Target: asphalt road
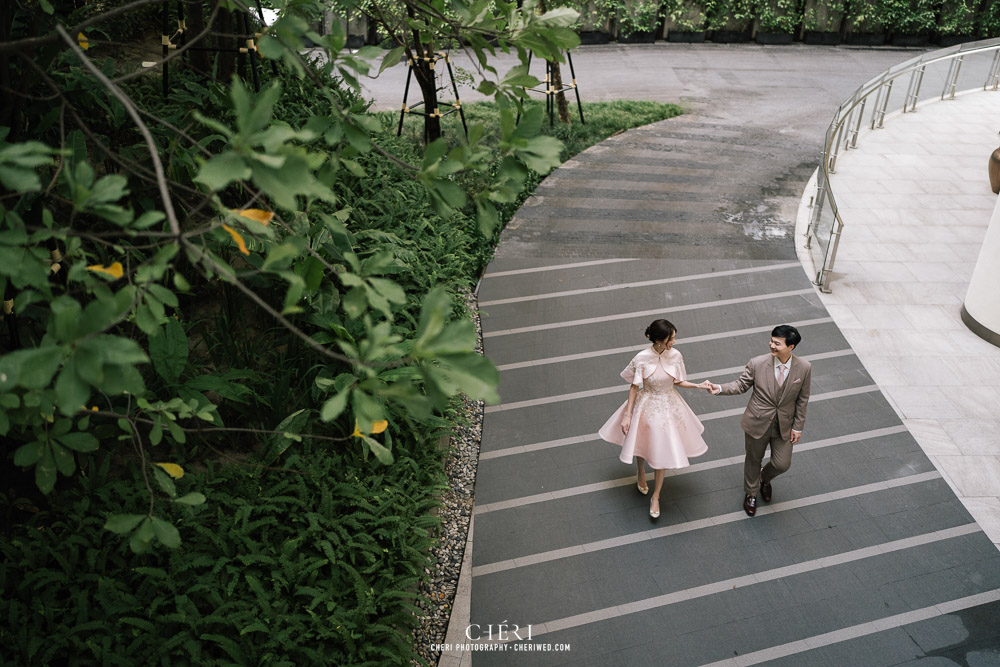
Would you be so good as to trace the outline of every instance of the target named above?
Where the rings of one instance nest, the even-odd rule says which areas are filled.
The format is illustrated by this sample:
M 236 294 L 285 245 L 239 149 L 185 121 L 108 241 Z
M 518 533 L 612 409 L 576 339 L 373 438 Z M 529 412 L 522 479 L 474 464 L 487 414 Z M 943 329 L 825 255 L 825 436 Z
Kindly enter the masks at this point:
M 679 103 L 686 116 L 626 133 L 579 156 L 592 173 L 567 173 L 577 160 L 552 175 L 506 229 L 497 257 L 539 256 L 588 257 L 741 256 L 778 259 L 795 257 L 790 238 L 796 207 L 806 181 L 818 162 L 824 133 L 838 105 L 865 81 L 894 65 L 920 54 L 919 49 L 835 47 L 657 43 L 650 45 L 618 45 L 582 46 L 572 53 L 580 92 L 584 101 L 629 99 Z M 634 205 L 644 213 L 622 219 L 620 207 L 571 206 L 567 201 L 545 201 L 546 191 L 564 177 L 581 179 L 571 196 L 589 200 L 609 194 L 600 188 L 604 170 L 626 168 L 646 178 L 665 175 L 684 165 L 701 170 L 687 175 L 699 183 L 699 193 L 686 192 L 683 203 L 674 198 L 669 208 L 648 201 L 655 194 L 638 192 Z M 407 76 L 405 65 L 399 65 L 363 83 L 376 109 L 399 109 Z M 615 153 L 638 141 L 648 145 L 638 164 L 629 150 L 629 165 L 614 167 Z M 453 60 L 460 82 L 478 74 L 465 53 L 454 53 Z M 579 220 L 581 216 L 593 218 L 594 224 L 562 229 L 552 220 Z M 482 98 L 470 83 L 460 85 L 460 97 L 465 103 Z M 501 73 L 515 63 L 514 57 L 500 55 L 494 64 Z M 737 243 L 739 236 L 762 242 L 751 246 Z M 532 73 L 541 74 L 540 63 Z

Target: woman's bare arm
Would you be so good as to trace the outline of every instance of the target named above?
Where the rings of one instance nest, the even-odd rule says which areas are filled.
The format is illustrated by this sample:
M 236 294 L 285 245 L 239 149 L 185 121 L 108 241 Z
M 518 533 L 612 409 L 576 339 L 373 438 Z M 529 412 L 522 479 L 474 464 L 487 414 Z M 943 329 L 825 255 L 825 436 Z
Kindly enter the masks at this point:
M 621 423 L 622 432 L 627 435 L 630 427 L 631 418 L 635 400 L 638 392 L 638 386 L 633 384 L 630 389 L 624 414 Z

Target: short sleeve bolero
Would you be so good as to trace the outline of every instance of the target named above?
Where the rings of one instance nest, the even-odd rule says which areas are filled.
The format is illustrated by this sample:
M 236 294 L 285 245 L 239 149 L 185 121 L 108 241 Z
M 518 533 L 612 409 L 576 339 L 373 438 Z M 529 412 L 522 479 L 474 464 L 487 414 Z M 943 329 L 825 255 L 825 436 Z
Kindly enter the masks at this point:
M 686 380 L 687 376 L 683 358 L 680 352 L 675 348 L 659 355 L 650 347 L 636 354 L 620 375 L 627 382 L 641 389 L 643 385 L 643 379 L 653 375 L 658 365 L 677 382 Z

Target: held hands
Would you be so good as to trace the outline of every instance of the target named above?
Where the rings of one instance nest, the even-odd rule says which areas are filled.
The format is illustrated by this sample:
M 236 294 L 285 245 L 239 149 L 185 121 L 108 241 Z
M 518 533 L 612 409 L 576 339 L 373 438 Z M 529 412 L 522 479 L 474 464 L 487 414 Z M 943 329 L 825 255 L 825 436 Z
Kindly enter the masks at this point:
M 715 395 L 721 392 L 721 389 L 717 391 L 715 385 L 708 380 L 706 380 L 696 386 L 700 388 L 707 390 L 711 394 Z

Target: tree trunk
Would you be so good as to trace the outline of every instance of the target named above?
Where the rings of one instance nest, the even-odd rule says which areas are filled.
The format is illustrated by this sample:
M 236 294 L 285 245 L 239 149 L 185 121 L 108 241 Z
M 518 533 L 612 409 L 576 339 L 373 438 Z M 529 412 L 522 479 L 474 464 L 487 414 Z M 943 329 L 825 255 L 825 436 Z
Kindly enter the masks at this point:
M 412 34 L 413 43 L 411 47 L 406 49 L 406 56 L 415 60 L 412 68 L 414 76 L 421 91 L 423 102 L 423 108 L 425 113 L 424 132 L 425 143 L 429 144 L 441 137 L 441 126 L 438 111 L 437 88 L 435 66 L 433 60 L 427 60 L 435 55 L 433 42 L 422 43 L 420 39 L 420 33 L 414 28 Z M 416 18 L 414 8 L 407 3 L 407 14 L 412 21 Z
M 424 127 L 425 143 L 430 143 L 441 137 L 441 125 L 438 110 L 437 88 L 436 75 L 433 62 L 419 60 L 413 70 L 422 95 L 424 112 L 426 113 Z M 433 50 L 428 47 L 423 53 L 433 55 Z
M 16 116 L 14 109 L 15 98 L 11 96 L 12 82 L 14 78 L 12 70 L 15 60 L 5 53 L 0 56 L 0 126 L 12 127 L 12 133 L 17 134 L 12 121 Z M 0 41 L 5 42 L 10 40 L 11 24 L 13 17 L 13 3 L 0 3 Z
M 235 24 L 233 14 L 227 9 L 220 7 L 215 23 L 215 32 L 226 35 L 217 37 L 217 45 L 223 48 L 232 48 L 235 42 L 239 42 L 233 36 Z M 234 74 L 236 62 L 236 53 L 231 51 L 222 51 L 217 53 L 218 73 L 218 79 L 223 82 L 229 82 Z
M 185 0 L 185 7 L 186 21 L 188 25 L 188 33 L 193 36 L 199 34 L 204 31 L 206 27 L 204 9 L 204 4 L 202 0 Z M 207 51 L 190 50 L 188 54 L 191 66 L 202 75 L 209 75 L 211 71 L 210 59 Z M 206 46 L 210 40 L 202 38 L 196 46 Z
M 571 122 L 570 114 L 567 100 L 565 94 L 561 90 L 563 85 L 561 76 L 560 63 L 552 60 L 551 64 L 552 80 L 551 84 L 553 89 L 561 91 L 555 94 L 555 98 L 558 115 L 560 122 L 568 124 Z
M 552 89 L 560 91 L 555 94 L 555 102 L 560 122 L 568 124 L 571 122 L 568 104 L 564 92 L 562 92 L 562 81 L 560 65 L 558 61 L 554 60 L 550 62 L 552 77 L 550 84 Z M 538 7 L 543 14 L 547 11 L 545 0 L 539 0 Z

